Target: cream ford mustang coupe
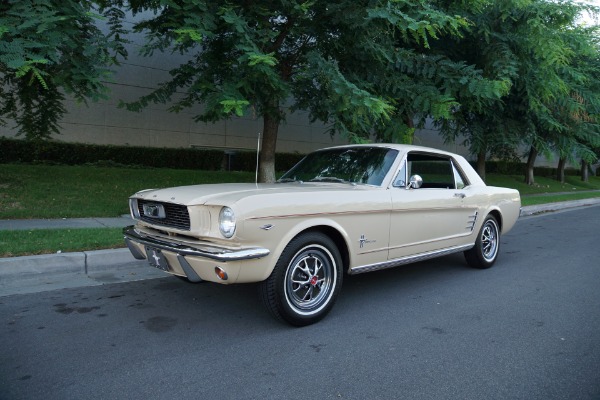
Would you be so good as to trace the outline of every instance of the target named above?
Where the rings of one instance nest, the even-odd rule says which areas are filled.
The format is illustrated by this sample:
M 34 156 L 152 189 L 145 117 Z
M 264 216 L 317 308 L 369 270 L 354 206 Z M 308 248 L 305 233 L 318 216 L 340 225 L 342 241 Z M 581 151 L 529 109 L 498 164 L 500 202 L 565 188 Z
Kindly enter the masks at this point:
M 273 184 L 215 184 L 140 191 L 130 198 L 131 213 L 137 224 L 124 229 L 125 240 L 134 258 L 148 260 L 151 265 L 192 282 L 209 281 L 224 284 L 260 282 L 261 296 L 268 310 L 277 318 L 298 326 L 311 324 L 323 318 L 331 309 L 341 289 L 344 274 L 359 274 L 463 251 L 467 263 L 474 268 L 490 268 L 499 255 L 500 237 L 514 226 L 520 211 L 520 196 L 517 190 L 486 186 L 464 157 L 425 147 L 388 144 L 335 146 L 311 153 Z

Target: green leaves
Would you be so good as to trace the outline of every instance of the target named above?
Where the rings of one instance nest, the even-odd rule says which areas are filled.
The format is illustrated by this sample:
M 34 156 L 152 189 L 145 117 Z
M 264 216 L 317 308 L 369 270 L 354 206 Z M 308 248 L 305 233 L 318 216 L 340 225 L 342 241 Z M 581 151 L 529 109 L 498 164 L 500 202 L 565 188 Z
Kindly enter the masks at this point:
M 105 36 L 96 24 L 100 17 L 93 3 L 88 2 L 48 0 L 10 0 L 0 3 L 0 123 L 11 117 L 19 126 L 19 133 L 29 139 L 43 139 L 60 132 L 58 122 L 64 113 L 62 90 L 82 103 L 89 99 L 95 100 L 105 96 L 106 89 L 103 83 L 110 73 L 109 66 L 115 64 L 117 54 L 124 55 L 122 38 Z M 107 11 L 103 17 L 116 27 L 114 16 L 121 14 Z
M 16 69 L 15 74 L 15 78 L 22 78 L 27 75 L 31 75 L 28 84 L 32 85 L 34 78 L 41 85 L 43 89 L 47 90 L 49 89 L 48 85 L 44 79 L 42 75 L 44 72 L 36 67 L 36 64 L 47 64 L 47 60 L 41 59 L 43 60 L 28 60 L 22 65 Z
M 268 66 L 275 66 L 278 62 L 276 58 L 274 57 L 275 53 L 273 52 L 266 54 L 259 54 L 251 52 L 247 55 L 249 59 L 248 66 L 255 66 L 258 64 L 264 64 Z
M 45 0 L 11 0 L 0 3 L 0 118 L 14 118 L 27 138 L 46 138 L 59 131 L 58 122 L 63 114 L 61 92 L 81 101 L 98 99 L 105 95 L 104 81 L 120 57 L 126 57 L 127 31 L 124 10 L 129 8 L 136 18 L 132 31 L 146 35 L 141 54 L 151 57 L 155 51 L 183 53 L 187 60 L 170 71 L 170 77 L 153 91 L 124 107 L 137 112 L 152 103 L 165 103 L 173 113 L 202 104 L 195 120 L 212 121 L 242 115 L 250 109 L 255 117 L 265 117 L 275 136 L 278 124 L 284 121 L 287 109 L 308 111 L 311 119 L 325 122 L 333 133 L 341 133 L 352 141 L 378 140 L 410 142 L 417 127 L 430 117 L 437 121 L 450 141 L 462 134 L 473 152 L 503 152 L 521 142 L 589 155 L 598 138 L 599 95 L 598 30 L 576 28 L 576 17 L 584 10 L 598 10 L 567 0 L 510 0 L 499 2 L 484 0 L 437 1 L 419 0 L 342 0 L 335 2 L 308 0 L 264 0 L 252 2 L 193 0 L 100 0 L 96 2 Z M 98 29 L 99 19 L 110 28 L 106 34 Z
M 192 41 L 197 43 L 201 43 L 203 38 L 203 36 L 201 33 L 194 29 L 184 28 L 180 28 L 182 29 L 175 29 L 174 32 L 177 36 L 176 41 L 180 43 L 181 43 L 188 39 Z
M 586 142 L 583 125 L 598 123 L 596 118 L 583 118 L 589 105 L 598 104 L 597 90 L 593 89 L 600 75 L 591 67 L 598 58 L 598 35 L 591 30 L 586 32 L 576 27 L 578 16 L 589 7 L 570 1 L 555 2 L 542 0 L 512 0 L 501 2 L 490 2 L 474 12 L 463 10 L 474 24 L 464 38 L 452 43 L 445 51 L 460 59 L 469 60 L 481 70 L 484 76 L 498 78 L 493 80 L 461 79 L 467 90 L 458 97 L 461 106 L 454 115 L 453 121 L 442 121 L 442 131 L 449 141 L 461 135 L 465 137 L 473 154 L 505 155 L 506 149 L 526 145 L 546 154 L 556 151 L 563 157 L 573 154 L 590 154 L 581 147 Z
M 250 104 L 250 102 L 246 100 L 223 100 L 219 102 L 223 107 L 223 111 L 226 115 L 233 113 L 240 117 L 244 115 L 244 111 Z
M 389 29 L 391 33 L 395 32 L 401 37 L 404 42 L 409 43 L 412 41 L 426 49 L 430 48 L 430 40 L 436 40 L 445 35 L 454 36 L 460 36 L 462 31 L 470 25 L 467 19 L 457 15 L 448 14 L 432 5 L 431 2 L 421 1 L 408 2 L 406 1 L 391 1 L 367 9 L 367 15 L 369 19 L 375 20 L 380 19 L 384 21 L 389 25 Z

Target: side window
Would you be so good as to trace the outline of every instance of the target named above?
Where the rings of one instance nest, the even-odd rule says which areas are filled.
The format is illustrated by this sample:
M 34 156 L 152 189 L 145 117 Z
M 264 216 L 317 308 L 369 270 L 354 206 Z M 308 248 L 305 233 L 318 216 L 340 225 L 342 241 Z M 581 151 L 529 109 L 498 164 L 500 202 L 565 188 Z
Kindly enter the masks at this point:
M 452 162 L 453 174 L 454 172 L 454 177 L 456 184 L 456 189 L 462 189 L 466 186 L 465 181 L 462 176 L 460 172 Z
M 411 176 L 416 174 L 421 176 L 423 180 L 423 184 L 421 188 L 455 189 L 456 185 L 455 182 L 457 174 L 460 178 L 460 175 L 453 165 L 451 159 L 428 154 L 416 153 L 410 153 L 407 158 L 409 174 Z M 461 185 L 464 187 L 464 183 Z
M 406 163 L 404 160 L 398 174 L 394 180 L 393 182 L 393 186 L 396 187 L 402 187 L 402 188 L 406 187 L 407 181 L 407 176 Z

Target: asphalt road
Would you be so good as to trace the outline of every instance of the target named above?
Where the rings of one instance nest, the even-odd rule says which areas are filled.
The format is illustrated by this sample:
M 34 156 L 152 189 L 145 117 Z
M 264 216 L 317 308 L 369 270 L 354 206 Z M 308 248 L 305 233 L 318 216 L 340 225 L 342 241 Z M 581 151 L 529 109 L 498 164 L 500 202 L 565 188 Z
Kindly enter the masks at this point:
M 521 219 L 513 230 L 503 238 L 499 261 L 491 270 L 470 270 L 459 255 L 388 270 L 347 278 L 335 308 L 325 320 L 306 328 L 292 328 L 272 320 L 261 307 L 254 285 L 224 287 L 208 284 L 192 285 L 170 277 L 150 280 L 0 297 L 0 399 L 528 399 L 600 399 L 600 206 Z

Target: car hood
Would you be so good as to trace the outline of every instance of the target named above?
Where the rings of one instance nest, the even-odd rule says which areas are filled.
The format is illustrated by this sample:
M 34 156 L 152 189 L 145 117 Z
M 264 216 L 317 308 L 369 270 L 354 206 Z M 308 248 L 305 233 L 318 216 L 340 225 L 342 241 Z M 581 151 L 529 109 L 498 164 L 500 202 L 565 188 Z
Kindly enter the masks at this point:
M 182 204 L 187 206 L 196 205 L 220 205 L 231 204 L 236 202 L 243 198 L 268 194 L 320 192 L 329 190 L 336 191 L 350 191 L 363 190 L 370 186 L 333 183 L 284 183 L 266 184 L 240 183 L 232 183 L 230 184 L 211 184 L 184 186 L 171 188 L 146 190 L 139 192 L 131 197 L 135 198 L 163 202 Z

